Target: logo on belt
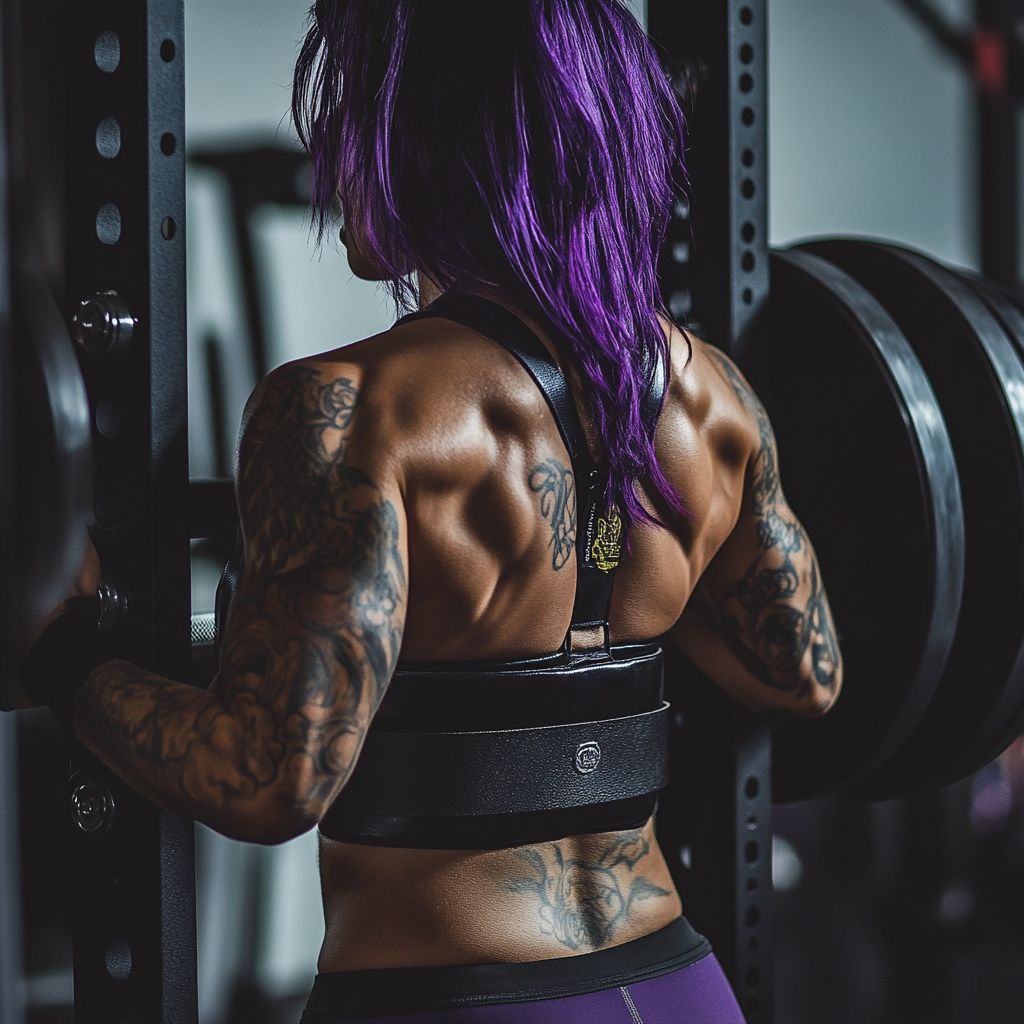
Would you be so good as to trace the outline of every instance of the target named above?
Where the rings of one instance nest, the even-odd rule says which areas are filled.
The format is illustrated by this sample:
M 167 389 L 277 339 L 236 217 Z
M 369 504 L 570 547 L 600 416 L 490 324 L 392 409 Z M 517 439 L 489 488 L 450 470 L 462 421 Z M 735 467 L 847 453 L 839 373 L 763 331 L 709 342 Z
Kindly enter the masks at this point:
M 582 774 L 588 774 L 596 770 L 601 760 L 601 750 L 599 744 L 593 741 L 589 741 L 580 744 L 576 750 L 575 759 L 575 769 Z

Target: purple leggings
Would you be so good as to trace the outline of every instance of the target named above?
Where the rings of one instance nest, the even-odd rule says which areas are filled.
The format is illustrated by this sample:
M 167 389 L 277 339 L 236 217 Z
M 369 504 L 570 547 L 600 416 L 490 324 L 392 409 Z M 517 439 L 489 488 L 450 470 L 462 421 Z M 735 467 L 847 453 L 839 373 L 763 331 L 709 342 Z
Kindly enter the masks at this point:
M 698 962 L 675 972 L 635 984 L 580 995 L 542 1001 L 449 1009 L 398 1016 L 364 1018 L 357 1024 L 744 1024 L 744 1019 L 728 981 L 713 953 Z
M 723 971 L 704 938 L 692 930 L 683 917 L 660 931 L 623 945 L 580 956 L 531 963 L 440 968 L 406 968 L 321 975 L 317 980 L 300 1024 L 588 1024 L 744 1024 L 744 1019 Z

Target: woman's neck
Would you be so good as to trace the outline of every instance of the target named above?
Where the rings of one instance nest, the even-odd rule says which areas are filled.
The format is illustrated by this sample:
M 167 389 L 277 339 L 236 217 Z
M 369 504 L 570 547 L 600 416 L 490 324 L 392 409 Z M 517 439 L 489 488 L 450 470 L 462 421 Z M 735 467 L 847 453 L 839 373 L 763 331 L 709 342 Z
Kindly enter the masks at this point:
M 442 291 L 432 279 L 422 272 L 417 271 L 418 290 L 419 298 L 419 305 L 421 309 L 429 305 L 442 294 Z

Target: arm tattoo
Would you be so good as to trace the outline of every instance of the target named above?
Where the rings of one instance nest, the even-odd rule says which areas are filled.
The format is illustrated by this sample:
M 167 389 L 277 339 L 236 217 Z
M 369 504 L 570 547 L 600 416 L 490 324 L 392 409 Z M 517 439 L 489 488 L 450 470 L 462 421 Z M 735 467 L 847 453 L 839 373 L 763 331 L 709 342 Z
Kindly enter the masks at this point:
M 580 859 L 566 857 L 559 842 L 528 847 L 513 852 L 529 872 L 508 881 L 505 888 L 510 892 L 528 895 L 536 900 L 541 933 L 552 936 L 562 945 L 571 950 L 589 950 L 607 946 L 623 925 L 627 924 L 634 904 L 644 900 L 673 896 L 671 892 L 652 883 L 636 870 L 650 852 L 651 840 L 641 828 L 622 833 L 588 837 L 588 846 L 597 843 L 592 856 Z
M 240 452 L 238 490 L 246 560 L 230 610 L 218 677 L 210 693 L 152 677 L 125 663 L 110 663 L 91 676 L 78 705 L 90 737 L 110 762 L 149 779 L 161 800 L 199 816 L 197 807 L 219 819 L 255 807 L 254 800 L 298 801 L 300 818 L 326 806 L 346 779 L 394 668 L 403 632 L 406 583 L 396 510 L 365 472 L 346 462 L 347 443 L 357 403 L 357 389 L 345 378 L 328 381 L 313 367 L 301 364 L 281 370 L 247 425 Z
M 540 495 L 541 516 L 550 520 L 552 535 L 549 543 L 552 549 L 552 568 L 557 571 L 566 565 L 574 549 L 577 529 L 577 516 L 575 482 L 571 471 L 555 459 L 549 459 L 531 470 L 528 482 L 531 491 Z
M 720 601 L 728 624 L 724 635 L 743 664 L 762 682 L 800 697 L 807 695 L 811 684 L 799 670 L 809 650 L 814 683 L 833 693 L 840 659 L 838 640 L 817 562 L 805 530 L 785 502 L 781 489 L 775 440 L 768 416 L 760 401 L 724 355 L 708 346 L 742 404 L 758 423 L 759 446 L 749 468 L 750 494 L 759 553 L 742 578 L 726 589 Z

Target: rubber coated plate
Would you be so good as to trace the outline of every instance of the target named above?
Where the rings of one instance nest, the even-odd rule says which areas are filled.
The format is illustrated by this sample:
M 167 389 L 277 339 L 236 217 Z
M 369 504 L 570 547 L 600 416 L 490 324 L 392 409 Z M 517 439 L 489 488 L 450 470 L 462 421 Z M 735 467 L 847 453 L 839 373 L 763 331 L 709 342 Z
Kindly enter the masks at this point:
M 1002 695 L 990 714 L 986 729 L 980 732 L 975 743 L 953 762 L 944 781 L 952 782 L 977 770 L 994 759 L 1024 731 L 1024 677 L 1019 659 L 1012 670 Z M 971 275 L 961 274 L 962 278 L 980 295 L 1014 343 L 1019 357 L 1024 358 L 1024 297 L 991 281 Z
M 948 656 L 959 607 L 964 559 L 962 509 L 952 448 L 934 395 L 920 364 L 893 320 L 856 281 L 824 260 L 796 250 L 772 255 L 771 331 L 757 334 L 744 351 L 741 365 L 767 407 L 778 438 L 781 479 L 787 496 L 815 545 L 840 634 L 847 678 L 839 700 L 827 716 L 813 720 L 787 720 L 776 723 L 773 757 L 773 794 L 777 803 L 812 798 L 845 789 L 884 762 L 901 746 L 922 718 Z
M 5 500 L 13 500 L 13 515 L 6 521 L 14 524 L 16 561 L 4 583 L 17 597 L 16 605 L 0 627 L 0 637 L 13 669 L 25 650 L 27 638 L 70 590 L 85 551 L 85 524 L 92 511 L 93 484 L 90 418 L 85 390 L 68 332 L 45 284 L 24 274 L 15 291 L 12 363 L 16 383 L 12 396 L 15 487 L 4 480 Z M 20 687 L 12 670 L 0 679 L 0 710 L 17 706 Z
M 1007 686 L 1019 690 L 1024 627 L 1024 450 L 1024 367 L 1005 331 L 974 290 L 959 277 L 920 254 L 882 244 L 852 239 L 809 244 L 808 248 L 842 266 L 874 294 L 900 326 L 927 371 L 945 416 L 957 461 L 963 495 L 967 556 L 961 612 L 951 657 L 924 720 L 900 752 L 856 791 L 870 798 L 892 798 L 919 787 L 949 781 L 951 768 L 989 734 L 993 713 L 1002 705 Z

